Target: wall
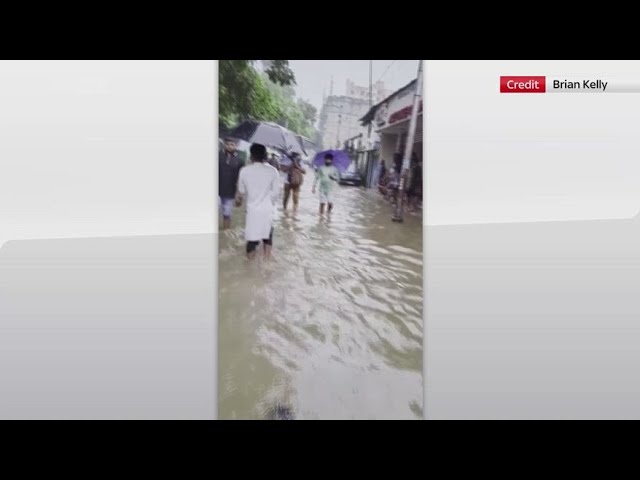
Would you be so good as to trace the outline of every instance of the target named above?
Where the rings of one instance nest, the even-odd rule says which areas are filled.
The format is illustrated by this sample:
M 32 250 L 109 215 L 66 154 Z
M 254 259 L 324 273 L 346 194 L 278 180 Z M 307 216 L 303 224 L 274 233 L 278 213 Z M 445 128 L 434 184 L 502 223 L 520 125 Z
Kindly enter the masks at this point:
M 396 151 L 396 144 L 398 136 L 393 134 L 381 134 L 380 159 L 385 161 L 388 169 L 392 164 L 393 156 Z
M 321 133 L 322 148 L 325 149 L 335 148 L 339 135 L 340 143 L 361 133 L 367 134 L 367 128 L 360 125 L 360 119 L 365 115 L 369 108 L 368 101 L 344 96 L 330 96 L 326 100 L 321 110 L 320 116 L 319 129 Z M 341 114 L 341 120 L 338 119 Z

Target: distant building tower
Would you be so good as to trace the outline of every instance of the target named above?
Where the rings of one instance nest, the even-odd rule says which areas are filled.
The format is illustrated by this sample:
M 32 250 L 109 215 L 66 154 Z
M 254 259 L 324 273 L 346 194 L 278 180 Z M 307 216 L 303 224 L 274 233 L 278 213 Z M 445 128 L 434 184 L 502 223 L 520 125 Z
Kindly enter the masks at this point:
M 369 86 L 357 86 L 351 79 L 347 79 L 346 84 L 346 96 L 353 98 L 364 99 L 369 100 Z M 386 89 L 384 83 L 381 81 L 377 81 L 372 87 L 372 99 L 374 103 L 378 103 L 390 95 L 392 93 Z
M 323 93 L 323 104 L 319 114 L 319 131 L 320 143 L 319 148 L 325 149 L 342 148 L 345 141 L 352 139 L 358 135 L 363 134 L 362 139 L 368 139 L 368 127 L 362 127 L 359 120 L 369 111 L 369 87 L 356 85 L 350 78 L 346 80 L 346 95 L 334 95 L 333 84 L 333 77 L 331 77 L 330 92 L 327 98 Z M 383 81 L 378 81 L 372 87 L 372 99 L 375 105 L 389 96 L 390 92 L 386 90 Z
M 325 149 L 342 148 L 345 141 L 353 138 L 362 133 L 366 138 L 367 128 L 360 125 L 360 119 L 366 114 L 369 109 L 369 103 L 368 99 L 362 99 L 345 96 L 332 95 L 326 98 L 319 115 L 320 148 Z

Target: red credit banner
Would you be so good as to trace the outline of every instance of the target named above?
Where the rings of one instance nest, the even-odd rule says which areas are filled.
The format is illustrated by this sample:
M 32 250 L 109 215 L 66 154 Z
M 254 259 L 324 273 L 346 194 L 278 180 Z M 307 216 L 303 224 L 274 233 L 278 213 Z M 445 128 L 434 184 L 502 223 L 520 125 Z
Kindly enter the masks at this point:
M 500 93 L 545 93 L 546 89 L 546 76 L 500 76 Z

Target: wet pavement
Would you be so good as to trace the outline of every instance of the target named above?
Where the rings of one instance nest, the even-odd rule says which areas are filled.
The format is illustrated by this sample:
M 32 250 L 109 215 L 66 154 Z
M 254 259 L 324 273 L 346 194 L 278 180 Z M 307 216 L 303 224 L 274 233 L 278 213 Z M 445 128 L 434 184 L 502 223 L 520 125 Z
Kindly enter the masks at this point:
M 328 217 L 319 217 L 317 197 L 311 194 L 309 178 L 302 187 L 299 212 L 279 212 L 275 222 L 273 260 L 260 259 L 249 264 L 244 258 L 244 212 L 236 208 L 233 229 L 219 234 L 219 331 L 219 402 L 218 419 L 422 419 L 423 399 L 422 369 L 423 297 L 422 219 L 420 214 L 407 214 L 402 225 L 391 221 L 392 206 L 375 191 L 351 187 L 336 187 L 334 212 Z

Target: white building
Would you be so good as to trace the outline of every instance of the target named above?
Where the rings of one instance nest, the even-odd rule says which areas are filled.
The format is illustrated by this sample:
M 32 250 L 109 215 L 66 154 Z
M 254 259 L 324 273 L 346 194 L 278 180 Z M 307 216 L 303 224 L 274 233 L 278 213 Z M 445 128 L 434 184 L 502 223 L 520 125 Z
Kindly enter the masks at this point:
M 364 143 L 368 138 L 368 127 L 363 127 L 360 120 L 370 110 L 369 97 L 369 87 L 358 86 L 348 78 L 346 85 L 346 95 L 333 95 L 333 92 L 325 98 L 319 116 L 319 128 L 321 140 L 320 149 L 335 149 L 343 147 L 344 142 L 361 134 Z M 388 96 L 384 83 L 379 81 L 372 87 L 372 99 L 375 104 Z M 377 136 L 372 135 L 372 141 L 376 140 Z
M 344 142 L 362 133 L 366 138 L 367 128 L 361 125 L 360 120 L 365 113 L 369 110 L 369 101 L 345 96 L 329 96 L 325 101 L 321 110 L 319 120 L 319 129 L 321 137 L 322 149 L 336 149 L 341 148 Z
M 346 96 L 353 98 L 356 98 L 369 101 L 369 86 L 359 86 L 349 79 L 347 79 L 346 92 Z M 380 102 L 391 94 L 391 92 L 385 88 L 384 82 L 379 81 L 372 85 L 372 102 L 375 104 Z
M 417 83 L 415 79 L 409 84 L 395 92 L 372 107 L 362 119 L 363 129 L 371 125 L 373 130 L 380 136 L 380 150 L 378 158 L 385 161 L 388 169 L 392 166 L 394 154 L 399 153 L 404 156 L 409 126 L 412 113 L 414 96 Z M 422 160 L 423 149 L 422 145 L 423 139 L 423 131 L 422 100 L 419 105 L 416 131 L 412 149 L 419 159 Z

